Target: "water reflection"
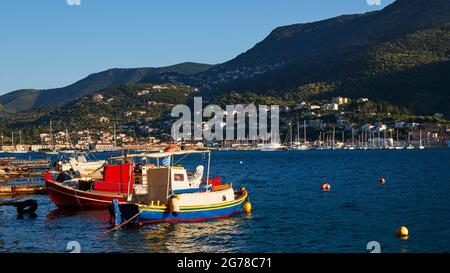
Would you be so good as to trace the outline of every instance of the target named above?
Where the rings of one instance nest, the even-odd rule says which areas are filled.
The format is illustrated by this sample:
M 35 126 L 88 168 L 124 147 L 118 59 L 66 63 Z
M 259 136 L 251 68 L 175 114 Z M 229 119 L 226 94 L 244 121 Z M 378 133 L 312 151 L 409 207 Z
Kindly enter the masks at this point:
M 168 252 L 227 252 L 235 250 L 232 244 L 232 238 L 241 233 L 239 226 L 239 218 L 229 218 L 231 219 L 218 220 L 196 223 L 161 224 L 153 227 L 145 228 L 143 235 L 147 249 L 153 252 L 161 251 Z
M 131 249 L 142 252 L 237 252 L 237 247 L 233 242 L 242 232 L 240 225 L 243 215 L 238 217 L 195 223 L 165 223 L 146 226 L 139 228 L 126 228 L 118 231 L 113 234 L 113 238 L 117 244 L 121 249 Z
M 49 211 L 46 216 L 46 222 L 49 223 L 65 218 L 76 217 L 92 223 L 99 223 L 97 222 L 105 223 L 105 227 L 110 223 L 110 217 L 108 211 L 104 210 L 81 210 L 64 208 L 56 208 Z

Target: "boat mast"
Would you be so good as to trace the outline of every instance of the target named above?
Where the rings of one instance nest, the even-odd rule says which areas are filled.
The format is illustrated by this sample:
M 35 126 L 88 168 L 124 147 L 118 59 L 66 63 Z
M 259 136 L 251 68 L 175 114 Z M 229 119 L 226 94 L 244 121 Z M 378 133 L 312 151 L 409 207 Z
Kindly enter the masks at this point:
M 335 126 L 333 126 L 333 130 L 332 143 L 332 147 L 334 150 L 335 144 Z
M 14 132 L 12 132 L 11 135 L 11 141 L 13 148 L 14 146 Z
M 352 126 L 352 145 L 354 148 L 354 129 Z
M 49 127 L 50 132 L 49 130 L 50 136 L 51 146 L 54 151 L 53 139 L 52 130 L 52 120 L 50 120 L 50 129 Z
M 208 152 L 208 161 L 207 176 L 207 185 L 209 185 L 210 168 L 211 155 L 211 154 L 212 153 Z
M 292 133 L 292 124 L 290 124 L 289 131 L 290 145 L 291 148 L 293 144 Z
M 304 120 L 304 142 L 305 146 L 307 144 L 307 140 L 306 125 L 306 120 Z
M 69 146 L 71 150 L 72 148 L 73 147 L 71 142 L 69 133 L 67 127 L 65 128 L 66 132 L 66 142 L 69 143 Z
M 116 148 L 117 147 L 116 134 L 116 128 L 114 123 L 113 127 L 114 137 L 114 147 Z
M 420 128 L 420 136 L 419 143 L 419 147 L 422 147 L 422 132 Z

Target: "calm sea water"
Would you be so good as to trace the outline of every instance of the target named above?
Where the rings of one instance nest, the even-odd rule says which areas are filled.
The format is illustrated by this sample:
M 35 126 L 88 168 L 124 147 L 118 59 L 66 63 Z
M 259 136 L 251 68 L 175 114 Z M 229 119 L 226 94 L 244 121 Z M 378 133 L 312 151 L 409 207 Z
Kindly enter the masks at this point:
M 57 209 L 47 196 L 29 196 L 39 201 L 38 217 L 17 219 L 15 209 L 11 207 L 0 207 L 0 252 L 66 252 L 67 242 L 78 241 L 83 252 L 367 252 L 367 242 L 379 241 L 382 252 L 450 252 L 450 150 L 395 151 L 384 150 L 374 151 L 303 151 L 281 152 L 234 151 L 214 152 L 212 156 L 212 175 L 221 177 L 237 186 L 247 186 L 254 211 L 250 216 L 242 214 L 229 219 L 198 223 L 166 224 L 124 229 L 111 233 L 104 233 L 109 227 L 107 211 L 70 211 Z M 395 229 L 401 225 L 407 226 L 411 235 L 408 240 L 399 240 L 395 235 Z M 197 154 L 183 160 L 183 164 L 191 166 L 205 161 Z M 321 192 L 321 183 L 331 183 L 331 192 Z M 380 176 L 387 180 L 384 186 L 378 183 Z

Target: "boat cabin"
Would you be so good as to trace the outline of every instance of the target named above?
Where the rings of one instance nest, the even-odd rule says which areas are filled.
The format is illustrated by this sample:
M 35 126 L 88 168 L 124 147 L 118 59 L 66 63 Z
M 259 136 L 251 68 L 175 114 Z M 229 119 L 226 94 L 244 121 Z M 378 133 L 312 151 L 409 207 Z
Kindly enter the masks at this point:
M 132 163 L 123 163 L 116 165 L 106 165 L 104 169 L 104 179 L 95 182 L 94 186 L 94 190 L 116 191 L 128 195 L 130 200 L 140 203 L 151 203 L 151 201 L 158 202 L 162 204 L 166 203 L 168 196 L 175 194 L 200 192 L 208 190 L 208 184 L 204 178 L 204 166 L 201 165 L 197 166 L 194 172 L 189 172 L 182 166 L 171 166 L 172 158 L 174 154 L 199 153 L 197 152 L 178 152 L 176 153 L 159 153 L 131 155 L 124 157 L 112 158 L 115 160 L 123 160 L 127 161 L 133 158 L 143 158 L 142 162 L 149 162 L 149 159 L 156 159 L 155 164 L 143 163 L 138 164 Z M 170 164 L 160 164 L 165 161 Z M 216 178 L 215 183 L 219 183 Z

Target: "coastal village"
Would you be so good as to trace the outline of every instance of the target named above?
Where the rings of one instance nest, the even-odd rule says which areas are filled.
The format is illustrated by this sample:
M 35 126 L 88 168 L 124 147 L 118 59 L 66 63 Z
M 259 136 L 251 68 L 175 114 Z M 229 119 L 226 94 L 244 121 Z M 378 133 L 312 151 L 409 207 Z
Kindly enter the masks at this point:
M 367 98 L 361 98 L 354 100 L 344 97 L 336 97 L 329 100 L 310 102 L 300 102 L 292 106 L 283 106 L 280 110 L 280 149 L 286 149 L 300 146 L 304 149 L 334 149 L 407 148 L 450 148 L 450 123 L 446 121 L 441 113 L 436 113 L 431 117 L 417 117 L 415 122 L 407 116 L 403 119 L 399 118 L 401 115 L 395 107 L 392 114 L 385 109 L 380 111 L 379 106 Z M 29 152 L 71 150 L 73 149 L 106 152 L 125 150 L 158 150 L 171 143 L 192 149 L 259 149 L 267 143 L 260 140 L 243 139 L 231 141 L 208 142 L 201 139 L 174 142 L 171 138 L 169 132 L 174 120 L 169 117 L 163 120 L 147 119 L 145 123 L 140 120 L 140 116 L 146 114 L 142 111 L 130 109 L 124 113 L 129 116 L 136 114 L 136 121 L 137 127 L 111 124 L 110 130 L 92 130 L 88 129 L 73 131 L 52 131 L 50 121 L 49 128 L 43 128 L 38 138 L 31 143 L 24 143 L 21 130 L 11 133 L 11 136 L 1 135 L 1 151 L 8 152 Z M 93 100 L 98 102 L 106 99 L 101 94 L 93 94 Z M 109 119 L 105 117 L 99 117 L 99 123 L 109 123 Z M 140 90 L 137 96 L 145 96 L 147 90 Z M 146 130 L 147 135 L 135 134 Z M 147 107 L 154 107 L 157 102 L 154 102 Z

